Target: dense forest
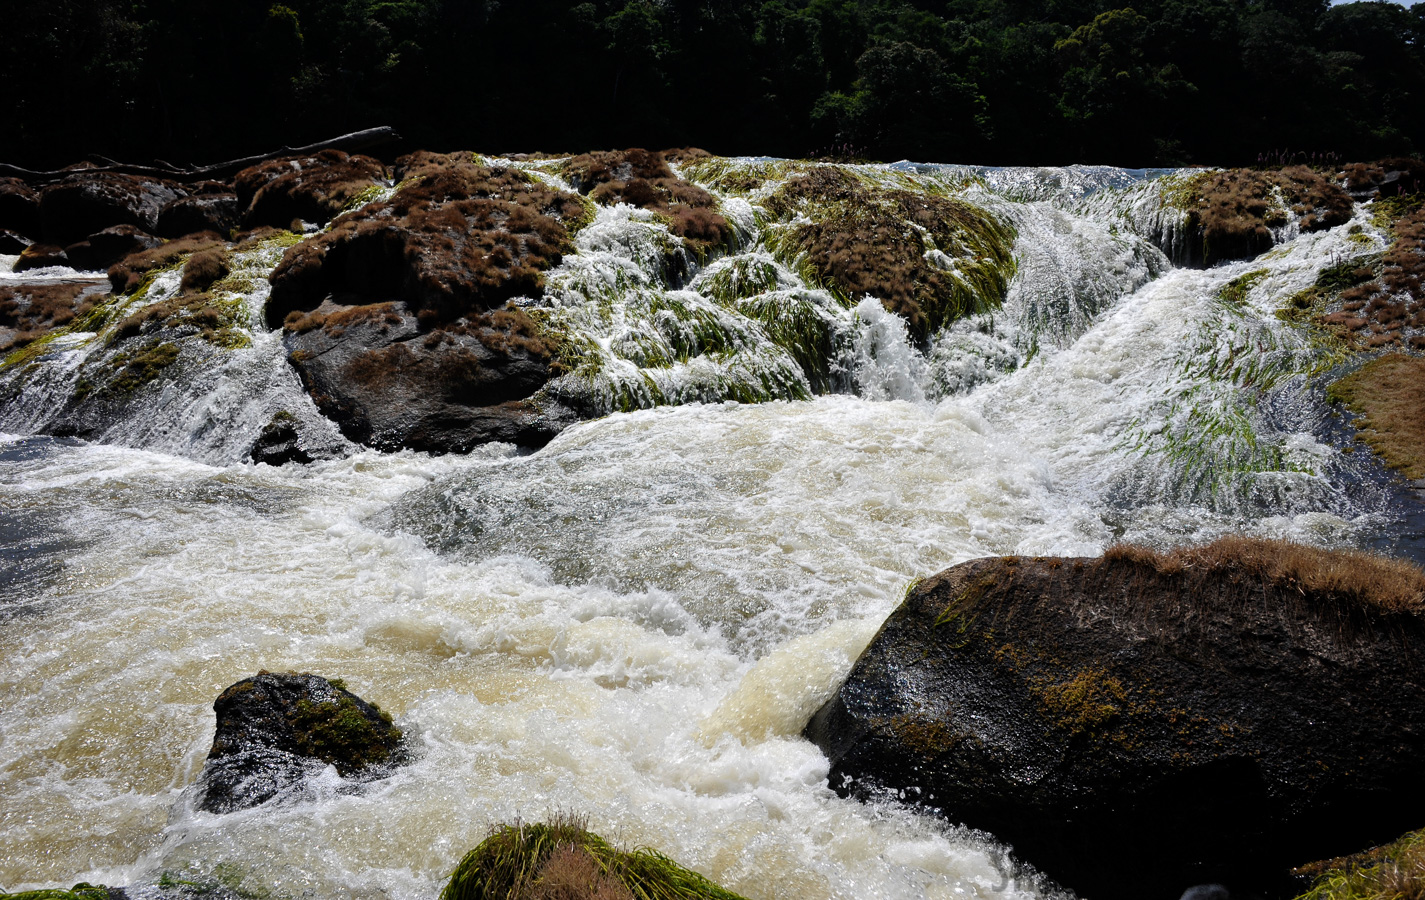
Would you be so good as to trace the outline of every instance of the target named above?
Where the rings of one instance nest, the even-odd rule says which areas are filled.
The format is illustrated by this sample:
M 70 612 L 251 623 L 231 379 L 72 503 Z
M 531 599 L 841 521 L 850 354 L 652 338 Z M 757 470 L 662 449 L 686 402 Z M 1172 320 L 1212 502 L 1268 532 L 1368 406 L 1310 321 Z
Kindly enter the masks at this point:
M 30 166 L 64 164 L 93 152 L 128 161 L 206 162 L 313 140 L 378 124 L 394 125 L 412 147 L 561 152 L 613 146 L 699 146 L 723 155 L 830 156 L 1000 164 L 1092 162 L 1131 166 L 1377 157 L 1425 149 L 1425 3 L 1411 9 L 1383 1 L 1328 6 L 1326 0 L 1130 0 L 1021 0 L 227 0 L 55 0 L 18 4 L 8 12 L 0 44 L 0 160 Z

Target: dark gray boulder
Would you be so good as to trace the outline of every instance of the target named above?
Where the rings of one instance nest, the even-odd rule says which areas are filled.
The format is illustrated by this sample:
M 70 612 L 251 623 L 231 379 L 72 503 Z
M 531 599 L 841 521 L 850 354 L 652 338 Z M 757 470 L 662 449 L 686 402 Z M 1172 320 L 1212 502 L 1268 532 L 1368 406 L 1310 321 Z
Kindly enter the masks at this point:
M 115 225 L 90 235 L 83 241 L 72 244 L 65 248 L 65 254 L 73 268 L 88 270 L 105 270 L 131 254 L 154 248 L 163 243 L 162 239 L 131 225 Z
M 406 304 L 398 301 L 349 307 L 329 302 L 311 313 L 290 318 L 285 339 L 291 361 L 323 414 L 336 421 L 348 439 L 384 450 L 407 448 L 437 453 L 468 452 L 478 445 L 496 441 L 541 447 L 576 418 L 558 406 L 539 406 L 528 399 L 551 377 L 550 353 L 527 316 L 515 309 L 481 313 L 427 331 Z
M 169 203 L 161 210 L 157 220 L 157 233 L 163 237 L 173 239 L 199 232 L 212 231 L 226 236 L 238 226 L 240 218 L 239 202 L 235 193 L 223 193 L 181 197 Z
M 81 170 L 44 189 L 40 196 L 39 207 L 40 224 L 44 240 L 66 246 L 115 225 L 131 225 L 150 233 L 156 232 L 159 214 L 164 207 L 187 193 L 180 185 L 159 179 L 102 172 L 86 172 Z
M 0 178 L 0 229 L 15 232 L 27 238 L 32 242 L 39 239 L 41 234 L 39 208 L 39 195 L 21 180 L 13 178 Z
M 1350 853 L 1418 826 L 1425 795 L 1425 574 L 1405 564 L 1263 541 L 1228 539 L 1205 548 L 1165 555 L 1123 547 L 1099 559 L 991 558 L 964 563 L 920 583 L 885 624 L 833 699 L 813 717 L 806 733 L 831 759 L 830 785 L 843 795 L 902 798 L 1007 841 L 1020 857 L 1093 900 L 1174 900 L 1193 884 L 1224 883 L 1235 895 L 1293 893 L 1286 871 L 1307 860 Z
M 199 781 L 198 809 L 221 814 L 254 806 L 300 791 L 303 782 L 331 764 L 341 776 L 361 781 L 382 776 L 402 761 L 404 749 L 402 732 L 385 712 L 344 689 L 344 684 L 311 674 L 261 674 L 229 686 L 213 704 L 218 719 L 215 737 Z

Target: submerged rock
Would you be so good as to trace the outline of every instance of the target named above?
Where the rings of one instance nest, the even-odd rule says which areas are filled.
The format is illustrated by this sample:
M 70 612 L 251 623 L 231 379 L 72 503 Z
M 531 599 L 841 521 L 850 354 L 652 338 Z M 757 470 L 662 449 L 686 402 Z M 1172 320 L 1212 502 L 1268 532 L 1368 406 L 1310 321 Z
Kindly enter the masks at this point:
M 1122 547 L 1099 559 L 991 558 L 961 564 L 919 584 L 884 625 L 835 697 L 813 717 L 806 733 L 831 759 L 830 784 L 841 793 L 869 797 L 886 790 L 1011 843 L 1021 857 L 1088 897 L 1174 900 L 1190 885 L 1221 882 L 1234 890 L 1271 888 L 1300 860 L 1355 851 L 1416 826 L 1425 791 L 1425 771 L 1419 764 L 1425 744 L 1425 573 L 1403 563 L 1256 540 L 1227 539 L 1204 548 L 1165 555 Z
M 346 690 L 343 683 L 308 674 L 260 674 L 230 686 L 214 701 L 218 729 L 199 781 L 198 809 L 222 813 L 255 806 L 298 789 L 302 781 L 331 764 L 343 777 L 365 780 L 383 775 L 402 759 L 403 736 L 388 714 Z

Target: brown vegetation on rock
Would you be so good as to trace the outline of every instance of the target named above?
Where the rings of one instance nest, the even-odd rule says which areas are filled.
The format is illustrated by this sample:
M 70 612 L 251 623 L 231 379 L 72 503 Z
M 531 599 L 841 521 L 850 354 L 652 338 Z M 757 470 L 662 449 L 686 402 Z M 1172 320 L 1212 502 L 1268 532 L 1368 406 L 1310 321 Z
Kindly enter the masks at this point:
M 811 221 L 788 225 L 786 235 L 775 239 L 784 257 L 802 257 L 812 280 L 852 304 L 867 294 L 878 298 L 886 309 L 904 317 L 918 338 L 961 316 L 999 305 L 1012 272 L 1012 230 L 987 213 L 950 197 L 864 185 L 856 176 L 837 166 L 816 166 L 790 179 L 767 200 L 767 209 L 785 220 L 809 211 Z M 931 246 L 963 263 L 956 278 L 926 257 Z
M 335 150 L 326 150 L 312 156 L 294 157 L 266 162 L 243 170 L 236 175 L 233 185 L 246 227 L 263 224 L 284 227 L 296 220 L 325 224 L 361 194 L 386 177 L 385 166 L 377 159 Z
M 1352 163 L 1345 166 L 1342 175 L 1347 189 L 1353 196 L 1363 200 L 1420 193 L 1425 190 L 1425 162 L 1419 159 L 1398 157 L 1363 163 Z
M 1138 545 L 1118 544 L 1104 550 L 1104 562 L 1128 562 L 1152 571 L 1156 575 L 1180 576 L 1191 582 L 1219 582 L 1225 577 L 1238 579 L 1244 590 L 1274 590 L 1289 595 L 1294 591 L 1312 597 L 1313 603 L 1336 603 L 1369 607 L 1384 613 L 1420 614 L 1425 608 L 1425 573 L 1410 563 L 1373 554 L 1346 550 L 1327 550 L 1290 542 L 1230 535 L 1203 546 L 1160 551 Z M 1181 595 L 1189 603 L 1194 592 L 1190 590 Z
M 1339 294 L 1339 309 L 1319 317 L 1319 323 L 1358 349 L 1381 349 L 1397 347 L 1418 352 L 1425 351 L 1425 273 L 1425 209 L 1418 206 L 1393 221 L 1394 241 L 1380 260 L 1380 273 L 1376 278 L 1359 278 Z
M 1189 261 L 1210 265 L 1224 260 L 1254 257 L 1271 248 L 1275 239 L 1270 229 L 1287 224 L 1289 211 L 1298 217 L 1298 227 L 1305 232 L 1321 230 L 1345 223 L 1352 216 L 1353 202 L 1347 193 L 1321 175 L 1304 166 L 1292 166 L 1276 171 L 1232 169 L 1205 174 L 1194 184 L 1186 203 L 1189 229 L 1194 238 Z
M 564 222 L 577 218 L 584 210 L 577 197 L 541 185 L 515 169 L 477 165 L 468 156 L 423 154 L 397 162 L 410 181 L 386 201 L 373 203 L 340 218 L 327 233 L 304 241 L 289 250 L 270 277 L 273 288 L 267 314 L 269 323 L 276 327 L 294 310 L 314 310 L 330 295 L 351 305 L 400 299 L 431 317 L 431 324 L 452 321 L 469 312 L 493 308 L 516 296 L 538 296 L 543 290 L 543 272 L 560 261 L 570 245 Z
M 129 256 L 109 268 L 108 277 L 114 293 L 130 293 L 138 289 L 150 274 L 175 265 L 188 255 L 225 246 L 225 241 L 221 235 L 210 232 L 190 235 Z
M 601 151 L 571 157 L 562 168 L 575 188 L 603 205 L 623 203 L 647 209 L 666 218 L 670 231 L 686 240 L 695 251 L 701 253 L 725 243 L 732 234 L 731 226 L 719 212 L 716 198 L 705 190 L 680 178 L 669 168 L 665 154 L 635 148 L 622 151 Z M 691 160 L 707 156 L 704 150 L 665 151 L 676 154 L 676 158 Z
M 1385 463 L 1411 479 L 1425 478 L 1425 359 L 1394 353 L 1374 360 L 1332 385 L 1329 395 L 1356 414 L 1356 424 L 1360 431 L 1358 439 L 1366 443 Z
M 70 322 L 89 311 L 94 305 L 92 292 L 86 292 L 88 285 L 73 283 L 51 283 L 13 286 L 0 286 L 0 353 L 25 345 Z

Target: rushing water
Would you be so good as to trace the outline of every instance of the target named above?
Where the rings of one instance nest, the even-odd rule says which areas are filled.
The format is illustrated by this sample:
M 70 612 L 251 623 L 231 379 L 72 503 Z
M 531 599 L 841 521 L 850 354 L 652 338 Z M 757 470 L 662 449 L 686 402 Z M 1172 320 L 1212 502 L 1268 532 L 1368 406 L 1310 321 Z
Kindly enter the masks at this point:
M 1272 315 L 1281 298 L 1311 283 L 1320 267 L 1381 243 L 1363 211 L 1351 227 L 1294 238 L 1266 258 L 1205 271 L 1177 269 L 1134 228 L 1148 173 L 1091 169 L 983 171 L 964 190 L 1016 225 L 1018 271 L 1003 310 L 953 324 L 920 349 L 874 299 L 843 308 L 764 253 L 746 200 L 725 201 L 744 233 L 742 269 L 764 279 L 758 298 L 799 308 L 825 327 L 841 394 L 758 403 L 690 402 L 613 414 L 572 428 L 534 455 L 495 445 L 463 458 L 351 450 L 344 458 L 278 469 L 236 462 L 240 437 L 302 398 L 275 336 L 254 325 L 253 345 L 155 395 L 154 414 L 90 443 L 23 436 L 44 424 L 43 392 L 14 408 L 0 456 L 0 890 L 87 880 L 128 885 L 217 881 L 256 897 L 433 897 L 456 861 L 496 824 L 572 812 L 618 843 L 653 846 L 751 899 L 1041 897 L 1047 889 L 992 841 L 896 804 L 845 801 L 828 790 L 826 758 L 798 734 L 915 578 L 987 554 L 1089 555 L 1120 538 L 1166 545 L 1240 531 L 1337 546 L 1378 543 L 1400 498 L 1361 454 L 1346 454 L 1313 380 L 1331 363 L 1307 337 Z M 603 353 L 602 379 L 564 385 L 613 407 L 711 399 L 739 376 L 796 395 L 803 373 L 754 327 L 698 290 L 732 262 L 715 263 L 676 292 L 658 288 L 657 225 L 626 209 L 603 212 L 551 283 L 550 312 Z M 261 669 L 336 675 L 393 714 L 416 748 L 415 761 L 387 779 L 353 788 L 330 773 L 298 800 L 220 816 L 193 810 L 191 789 L 213 736 L 212 701 L 224 687 Z M 630 342 L 669 309 L 739 335 L 742 357 L 640 369 Z M 37 384 L 73 379 L 84 336 L 60 347 Z M 1248 272 L 1259 273 L 1242 303 L 1224 302 L 1221 289 Z

